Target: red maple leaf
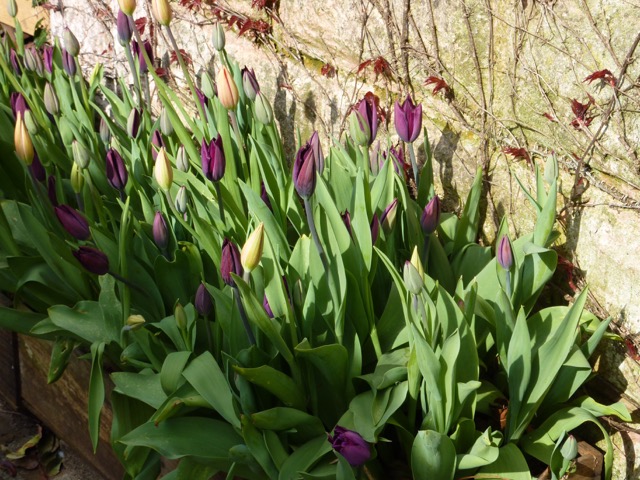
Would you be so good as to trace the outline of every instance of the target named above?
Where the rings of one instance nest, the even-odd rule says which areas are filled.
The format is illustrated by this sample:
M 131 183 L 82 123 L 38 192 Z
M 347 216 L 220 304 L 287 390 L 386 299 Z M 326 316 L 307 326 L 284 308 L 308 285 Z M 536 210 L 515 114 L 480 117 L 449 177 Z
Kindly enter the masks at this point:
M 543 116 L 548 119 L 548 120 L 552 122 L 557 123 L 557 121 L 550 113 L 546 112 L 545 112 L 541 115 Z
M 373 64 L 374 71 L 377 76 L 381 74 L 390 79 L 391 77 L 391 69 L 390 65 L 386 59 L 382 56 L 378 56 L 378 57 L 371 59 L 366 60 L 359 65 L 357 73 L 361 73 L 363 70 Z
M 434 85 L 432 93 L 434 96 L 441 91 L 444 93 L 445 98 L 449 98 L 452 92 L 450 87 L 444 79 L 434 76 L 430 76 L 425 80 L 424 85 L 428 86 L 429 85 Z
M 528 152 L 525 148 L 509 147 L 505 147 L 501 150 L 504 154 L 511 155 L 515 159 L 525 160 L 529 166 L 532 166 L 531 158 Z
M 577 99 L 572 99 L 571 108 L 573 113 L 575 117 L 572 121 L 571 124 L 575 129 L 579 129 L 583 127 L 588 127 L 591 123 L 594 117 L 588 115 L 588 111 L 594 102 L 594 99 L 589 95 L 589 101 L 584 104 L 580 103 Z
M 322 75 L 328 78 L 332 78 L 336 75 L 336 70 L 334 66 L 329 63 L 326 63 L 322 66 L 321 71 L 321 75 Z
M 146 17 L 142 17 L 137 19 L 134 21 L 135 26 L 141 36 L 142 34 L 143 36 L 147 22 L 147 18 Z
M 603 69 L 592 73 L 583 80 L 583 82 L 587 82 L 591 83 L 596 80 L 600 80 L 600 85 L 604 86 L 605 83 L 610 85 L 615 88 L 616 84 L 616 80 L 611 71 L 607 69 Z
M 192 60 L 190 55 L 183 49 L 179 49 L 185 63 L 185 64 L 190 65 L 192 64 Z M 177 55 L 175 51 L 171 51 L 170 58 L 170 63 L 177 63 L 178 61 Z

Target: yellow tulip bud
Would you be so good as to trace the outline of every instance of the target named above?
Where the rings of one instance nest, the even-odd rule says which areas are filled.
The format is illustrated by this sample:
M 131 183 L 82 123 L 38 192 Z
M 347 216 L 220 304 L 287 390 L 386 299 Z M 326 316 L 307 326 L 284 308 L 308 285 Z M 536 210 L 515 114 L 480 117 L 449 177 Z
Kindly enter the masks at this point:
M 84 183 L 84 178 L 81 169 L 76 162 L 73 162 L 70 178 L 70 181 L 73 191 L 77 194 L 81 193 Z
M 224 65 L 219 71 L 216 78 L 216 82 L 218 90 L 218 98 L 223 106 L 228 110 L 231 110 L 235 108 L 238 102 L 239 98 L 238 90 L 233 77 L 227 68 Z
M 141 326 L 145 324 L 145 320 L 143 316 L 138 314 L 134 314 L 136 315 L 131 315 L 127 318 L 126 323 L 127 329 L 132 330 L 134 330 L 140 328 Z
M 418 251 L 418 247 L 416 246 L 415 245 L 410 262 L 413 266 L 418 272 L 420 276 L 421 279 L 424 279 L 424 270 Z
M 34 158 L 34 148 L 28 131 L 22 116 L 22 112 L 18 112 L 15 126 L 14 135 L 15 152 L 19 159 L 20 159 L 28 166 L 30 166 Z
M 156 159 L 154 170 L 154 176 L 158 184 L 164 191 L 168 191 L 172 185 L 173 177 L 173 170 L 170 162 L 167 156 L 164 148 L 161 148 Z
M 169 25 L 172 19 L 172 11 L 170 6 L 168 0 L 152 0 L 152 12 L 154 17 L 158 23 L 165 26 Z
M 260 261 L 263 253 L 264 235 L 264 224 L 260 223 L 256 229 L 251 234 L 244 245 L 241 252 L 241 264 L 245 271 L 249 272 L 256 268 Z
M 119 6 L 123 13 L 124 13 L 129 16 L 132 16 L 135 10 L 136 6 L 136 0 L 118 0 Z

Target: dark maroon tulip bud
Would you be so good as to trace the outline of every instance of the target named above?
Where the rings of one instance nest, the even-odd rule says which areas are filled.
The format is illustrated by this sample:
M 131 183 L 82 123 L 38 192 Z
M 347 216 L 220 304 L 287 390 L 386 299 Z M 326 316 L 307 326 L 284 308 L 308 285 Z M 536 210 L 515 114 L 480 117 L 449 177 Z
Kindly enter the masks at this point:
M 155 161 L 159 152 L 160 148 L 167 148 L 164 141 L 162 135 L 159 130 L 154 130 L 151 137 L 151 151 L 154 162 Z
M 350 236 L 352 234 L 350 214 L 348 210 L 345 210 L 345 211 L 341 216 L 345 226 Z
M 65 230 L 73 237 L 79 240 L 87 240 L 90 236 L 90 232 L 88 222 L 82 214 L 68 205 L 60 205 L 55 207 L 55 214 Z
M 107 153 L 106 158 L 106 173 L 107 179 L 112 187 L 122 192 L 126 185 L 128 178 L 128 174 L 122 158 L 118 151 L 112 148 L 110 148 Z
M 52 206 L 54 207 L 58 205 L 57 195 L 56 188 L 56 178 L 54 175 L 50 175 L 47 180 L 47 189 L 48 197 Z
M 169 236 L 168 229 L 165 218 L 161 212 L 156 212 L 153 223 L 152 230 L 153 238 L 156 245 L 161 251 L 165 251 L 169 243 Z
M 140 128 L 141 120 L 141 113 L 139 109 L 134 108 L 130 112 L 127 121 L 126 127 L 128 135 L 132 138 L 136 138 L 138 134 Z
M 143 73 L 148 73 L 148 67 L 146 62 L 144 58 L 144 55 L 138 43 L 135 40 L 131 43 L 133 55 L 138 57 L 140 72 Z M 152 63 L 154 62 L 152 46 L 149 40 L 145 40 L 143 43 L 143 47 Z
M 19 59 L 17 54 L 14 48 L 10 49 L 10 62 L 13 70 L 16 76 L 20 76 L 22 72 Z
M 440 201 L 438 196 L 434 194 L 434 196 L 428 203 L 425 207 L 422 214 L 420 222 L 422 230 L 425 235 L 429 235 L 434 232 L 437 228 L 439 224 L 440 216 Z
M 322 149 L 319 138 L 319 134 L 316 130 L 312 135 L 309 140 L 309 142 L 311 145 L 315 161 L 317 173 L 322 176 L 324 169 L 324 158 Z
M 209 100 L 201 90 L 196 87 L 195 89 L 201 106 L 203 111 L 207 110 Z
M 46 172 L 36 152 L 34 152 L 34 157 L 32 163 L 29 167 L 32 175 L 35 180 L 39 182 L 44 182 L 46 179 Z
M 264 182 L 261 182 L 261 198 L 262 200 L 267 206 L 272 212 L 273 210 L 266 188 Z
M 200 316 L 204 317 L 208 316 L 211 312 L 213 307 L 212 299 L 210 294 L 207 289 L 204 283 L 201 283 L 197 290 L 195 297 L 195 307 Z
M 400 138 L 406 143 L 413 143 L 419 135 L 422 123 L 422 104 L 415 105 L 410 95 L 408 95 L 401 106 L 398 101 L 395 102 L 394 109 L 394 117 L 396 130 Z
M 260 91 L 259 85 L 255 76 L 254 70 L 244 67 L 241 72 L 242 76 L 243 89 L 246 95 L 251 101 L 255 100 L 256 96 Z
M 336 425 L 334 432 L 334 436 L 329 435 L 328 440 L 331 444 L 333 449 L 343 456 L 351 466 L 359 466 L 364 464 L 370 459 L 371 455 L 369 443 L 364 440 L 358 433 Z
M 43 59 L 44 67 L 47 73 L 51 74 L 53 70 L 53 47 L 47 45 L 43 47 Z
M 317 138 L 317 132 L 314 133 L 310 140 L 298 150 L 293 167 L 293 179 L 295 188 L 297 192 L 303 199 L 308 198 L 314 193 L 316 184 L 316 172 L 318 168 L 317 161 L 317 151 L 321 152 Z M 311 142 L 316 138 L 315 144 Z
M 17 118 L 17 115 L 19 112 L 24 120 L 24 115 L 25 111 L 30 110 L 25 98 L 21 93 L 17 92 L 12 92 L 10 96 L 10 103 L 14 118 Z
M 498 246 L 496 254 L 498 262 L 504 270 L 510 270 L 513 264 L 513 256 L 510 241 L 507 235 L 503 235 L 501 239 Z
M 203 138 L 201 146 L 201 159 L 203 172 L 206 178 L 212 181 L 220 181 L 224 175 L 226 165 L 221 134 L 220 136 L 219 133 L 217 137 L 208 143 Z
M 73 77 L 76 75 L 77 69 L 75 58 L 66 50 L 63 47 L 62 52 L 62 60 L 63 68 L 69 77 Z
M 376 245 L 375 244 L 379 236 L 380 225 L 380 221 L 378 215 L 374 213 L 370 226 L 370 228 L 372 240 L 372 245 Z
M 81 246 L 79 249 L 72 252 L 75 257 L 86 270 L 97 275 L 103 275 L 109 272 L 109 263 L 107 255 L 99 250 L 91 247 Z
M 263 307 L 269 318 L 274 318 L 274 315 L 269 303 L 266 295 L 264 295 L 263 298 Z
M 221 276 L 223 280 L 227 285 L 234 286 L 234 282 L 231 276 L 231 272 L 242 277 L 244 271 L 241 263 L 240 252 L 237 246 L 229 240 L 225 238 L 223 242 L 222 247 L 220 270 Z
M 367 122 L 369 128 L 370 136 L 368 144 L 372 145 L 377 135 L 378 119 L 377 110 L 373 96 L 367 95 L 356 105 L 356 110 L 361 114 L 363 119 Z
M 126 48 L 126 46 L 130 43 L 133 33 L 133 23 L 131 17 L 127 16 L 122 10 L 118 10 L 117 21 L 117 29 L 118 39 L 121 45 Z

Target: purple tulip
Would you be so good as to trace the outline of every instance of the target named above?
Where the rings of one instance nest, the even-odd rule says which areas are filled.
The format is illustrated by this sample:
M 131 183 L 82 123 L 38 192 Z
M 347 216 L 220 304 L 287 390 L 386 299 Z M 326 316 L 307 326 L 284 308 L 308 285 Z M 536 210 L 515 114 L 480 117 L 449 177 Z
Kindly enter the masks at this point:
M 315 160 L 316 165 L 316 169 L 319 175 L 322 175 L 324 168 L 324 158 L 321 145 L 319 139 L 318 131 L 314 131 L 312 135 L 309 140 L 312 148 Z
M 88 222 L 80 212 L 67 205 L 60 205 L 55 207 L 55 213 L 58 219 L 66 231 L 73 237 L 79 240 L 87 240 L 90 236 L 90 232 Z
M 274 315 L 267 298 L 266 293 L 263 297 L 263 307 L 269 318 L 274 318 Z
M 352 234 L 351 221 L 351 219 L 350 214 L 348 210 L 345 210 L 345 211 L 341 216 L 344 224 L 350 236 Z
M 395 224 L 395 220 L 397 212 L 398 200 L 396 197 L 385 209 L 382 214 L 380 218 L 380 223 L 385 232 L 388 232 L 392 230 Z
M 14 118 L 17 118 L 17 114 L 20 113 L 23 119 L 25 111 L 30 110 L 25 98 L 21 93 L 17 92 L 12 92 L 10 96 L 10 103 Z
M 112 148 L 110 148 L 107 153 L 106 158 L 106 173 L 107 179 L 112 187 L 121 192 L 124 190 L 128 179 L 128 174 L 122 158 L 118 151 Z
M 255 76 L 254 70 L 244 67 L 241 72 L 242 76 L 243 89 L 246 95 L 251 101 L 255 100 L 256 96 L 260 91 L 259 85 Z
M 53 53 L 54 55 L 53 47 L 47 45 L 43 47 L 43 61 L 45 69 L 49 74 L 51 74 L 53 70 Z
M 148 66 L 144 58 L 144 54 L 136 40 L 131 43 L 133 55 L 138 57 L 140 72 L 143 73 L 148 73 Z M 152 63 L 154 62 L 152 46 L 149 40 L 145 40 L 143 43 L 143 47 Z
M 19 59 L 17 54 L 15 50 L 12 47 L 10 50 L 10 62 L 16 76 L 20 76 L 22 72 Z
M 434 232 L 437 228 L 439 224 L 440 216 L 440 201 L 438 196 L 434 194 L 434 196 L 428 203 L 425 207 L 422 214 L 420 221 L 421 227 L 425 235 L 429 235 Z
M 273 209 L 269 198 L 268 195 L 264 182 L 261 182 L 261 197 L 262 201 L 266 204 L 269 209 L 269 210 L 273 211 Z
M 57 195 L 56 188 L 56 178 L 54 175 L 50 175 L 47 180 L 47 191 L 49 200 L 52 206 L 54 207 L 58 205 Z
M 422 122 L 422 104 L 415 105 L 410 95 L 408 95 L 401 106 L 396 100 L 394 107 L 394 117 L 396 130 L 400 138 L 406 143 L 410 143 L 414 142 L 420 133 Z
M 154 130 L 151 137 L 151 151 L 154 162 L 157 157 L 160 148 L 166 148 L 165 141 L 164 143 L 163 137 L 159 130 Z
M 500 240 L 496 254 L 498 262 L 504 270 L 510 270 L 513 264 L 513 256 L 510 242 L 508 236 L 504 235 Z
M 130 111 L 127 121 L 126 129 L 128 134 L 131 138 L 136 138 L 138 134 L 140 128 L 141 122 L 141 113 L 139 109 L 135 108 Z
M 365 463 L 370 459 L 371 455 L 369 443 L 364 440 L 358 433 L 336 425 L 334 432 L 334 436 L 329 435 L 328 440 L 331 444 L 333 449 L 343 456 L 351 466 L 359 466 Z
M 155 245 L 162 251 L 165 251 L 169 243 L 169 237 L 167 225 L 166 221 L 162 213 L 158 211 L 155 215 L 152 228 L 152 233 Z
M 208 143 L 203 138 L 201 146 L 201 159 L 203 172 L 206 178 L 216 182 L 221 180 L 224 175 L 226 165 L 223 147 L 222 138 L 219 133 L 216 138 Z
M 201 283 L 197 290 L 195 298 L 195 307 L 200 316 L 204 317 L 208 316 L 211 312 L 213 307 L 212 299 L 210 294 L 207 289 L 204 283 Z
M 222 279 L 227 285 L 234 286 L 234 282 L 231 276 L 231 272 L 241 277 L 244 272 L 243 268 L 241 264 L 240 252 L 236 244 L 225 238 L 222 245 L 222 249 L 220 267 L 220 271 Z
M 109 264 L 108 257 L 101 251 L 91 247 L 82 246 L 77 250 L 72 252 L 75 257 L 86 270 L 97 275 L 103 275 L 109 272 Z
M 46 172 L 36 152 L 34 152 L 34 157 L 32 163 L 29 167 L 32 175 L 37 182 L 44 182 L 46 179 Z
M 295 188 L 297 192 L 303 199 L 308 198 L 314 193 L 316 184 L 316 171 L 318 171 L 318 154 L 321 158 L 322 154 L 318 139 L 317 132 L 314 133 L 309 141 L 298 150 L 293 167 L 293 179 Z
M 372 245 L 376 245 L 375 244 L 379 236 L 380 225 L 380 221 L 378 215 L 374 213 L 370 226 L 370 230 L 372 239 Z
M 362 115 L 362 117 L 367 123 L 370 131 L 369 146 L 373 144 L 377 134 L 378 121 L 377 110 L 374 98 L 370 95 L 366 95 L 358 104 L 356 107 L 357 111 Z
M 195 89 L 201 106 L 203 111 L 207 110 L 209 100 L 201 90 L 196 87 Z
M 130 43 L 133 33 L 133 26 L 131 18 L 125 14 L 122 10 L 118 10 L 117 21 L 117 29 L 118 39 L 121 45 L 125 47 Z
M 76 75 L 77 69 L 75 58 L 66 50 L 63 47 L 62 52 L 62 60 L 63 68 L 69 77 L 73 77 Z

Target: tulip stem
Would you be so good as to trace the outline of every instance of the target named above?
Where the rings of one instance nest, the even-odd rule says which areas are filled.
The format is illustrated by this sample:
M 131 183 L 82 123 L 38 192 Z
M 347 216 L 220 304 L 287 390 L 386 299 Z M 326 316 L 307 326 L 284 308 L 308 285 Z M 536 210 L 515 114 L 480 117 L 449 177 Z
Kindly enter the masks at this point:
M 224 209 L 222 193 L 220 183 L 218 182 L 214 182 L 215 187 L 217 196 L 219 211 L 222 223 L 226 226 L 225 213 Z
M 253 331 L 252 331 L 245 312 L 243 304 L 242 304 L 238 288 L 234 284 L 233 291 L 237 306 L 239 310 L 243 324 L 248 336 L 249 341 L 251 345 L 256 345 L 256 340 Z
M 210 324 L 208 317 L 208 315 L 204 315 L 203 318 L 204 320 L 207 339 L 208 350 L 213 354 L 214 352 L 214 346 L 212 332 Z
M 197 239 L 198 237 L 197 233 L 193 229 L 183 218 L 182 214 L 178 212 L 175 206 L 171 197 L 170 191 L 164 191 L 168 205 L 174 216 L 183 227 L 192 235 L 194 239 Z
M 365 145 L 361 147 L 362 154 L 363 158 L 363 172 L 367 188 L 369 187 L 369 173 L 371 168 L 370 166 L 370 162 L 369 147 Z
M 120 270 L 123 276 L 128 276 L 127 247 L 126 237 L 129 229 L 129 219 L 130 211 L 129 206 L 131 197 L 128 197 L 122 209 L 121 226 L 119 234 L 119 256 Z M 128 284 L 124 282 L 124 288 L 122 292 L 122 299 L 123 319 L 129 318 L 131 299 L 131 292 Z
M 79 211 L 84 212 L 84 204 L 82 196 L 80 193 L 76 193 L 76 199 Z
M 151 100 L 149 83 L 149 79 L 146 73 L 141 77 L 141 82 L 144 86 L 144 88 L 145 100 L 148 106 L 150 112 L 151 108 Z
M 135 90 L 137 91 L 138 97 L 138 104 L 142 109 L 143 103 L 142 92 L 139 79 L 137 70 L 130 50 L 129 45 L 124 47 L 125 52 L 133 78 Z
M 506 272 L 506 292 L 509 299 L 511 300 L 512 291 L 511 280 L 511 273 L 508 269 Z
M 417 192 L 419 183 L 419 174 L 417 162 L 413 145 L 413 143 L 409 143 L 408 146 L 411 162 L 413 169 L 414 177 L 416 188 L 416 194 L 417 196 Z
M 138 286 L 132 283 L 132 282 L 118 274 L 112 271 L 109 271 L 108 274 L 110 275 L 115 279 L 143 294 L 148 297 L 148 293 L 145 290 Z

